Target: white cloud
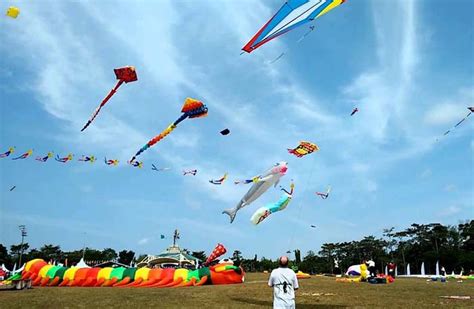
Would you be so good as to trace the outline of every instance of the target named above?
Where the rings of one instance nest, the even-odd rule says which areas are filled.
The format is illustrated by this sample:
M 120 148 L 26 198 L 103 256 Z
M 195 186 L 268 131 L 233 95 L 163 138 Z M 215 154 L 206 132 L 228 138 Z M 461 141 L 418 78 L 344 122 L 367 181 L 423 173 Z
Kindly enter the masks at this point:
M 461 107 L 459 104 L 446 103 L 440 104 L 432 107 L 426 114 L 424 120 L 425 123 L 431 125 L 453 125 L 467 114 L 465 107 Z
M 457 214 L 461 211 L 461 208 L 452 205 L 448 207 L 439 211 L 439 216 L 453 216 Z
M 432 176 L 432 174 L 433 174 L 431 169 L 429 168 L 425 169 L 420 175 L 421 178 L 428 178 Z
M 145 237 L 146 238 L 143 238 L 138 241 L 138 245 L 144 245 L 148 244 L 150 239 Z
M 451 192 L 455 191 L 458 188 L 453 184 L 448 184 L 444 187 L 444 191 Z

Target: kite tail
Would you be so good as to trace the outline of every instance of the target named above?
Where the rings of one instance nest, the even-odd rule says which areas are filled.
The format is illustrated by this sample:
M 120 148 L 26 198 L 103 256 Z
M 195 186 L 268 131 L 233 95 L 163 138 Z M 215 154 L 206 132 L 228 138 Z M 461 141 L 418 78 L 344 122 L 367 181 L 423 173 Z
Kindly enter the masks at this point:
M 139 155 L 152 146 L 157 143 L 164 138 L 173 131 L 176 127 L 177 126 L 173 123 L 174 124 L 169 125 L 165 130 L 158 135 L 156 136 L 152 139 L 146 144 L 134 155 L 130 161 L 131 162 L 133 162 Z
M 230 218 L 230 222 L 231 224 L 234 220 L 237 212 L 237 208 L 233 208 L 231 209 L 227 209 L 222 212 L 223 214 L 227 214 Z
M 81 132 L 85 130 L 94 120 L 97 116 L 101 109 L 116 92 L 118 88 L 119 88 L 124 81 L 123 80 L 119 80 L 116 85 L 103 100 L 100 105 L 99 105 L 91 116 L 91 117 L 84 126 L 81 130 Z

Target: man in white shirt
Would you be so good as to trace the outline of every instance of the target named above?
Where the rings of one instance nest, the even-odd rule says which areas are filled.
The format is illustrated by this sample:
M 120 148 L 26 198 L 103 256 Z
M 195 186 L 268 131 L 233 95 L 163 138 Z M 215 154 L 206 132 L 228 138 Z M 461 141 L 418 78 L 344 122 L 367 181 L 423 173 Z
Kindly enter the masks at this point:
M 288 257 L 282 256 L 279 260 L 279 268 L 273 270 L 268 281 L 268 285 L 273 288 L 273 296 L 274 294 L 273 307 L 275 309 L 289 309 L 296 308 L 295 303 L 295 290 L 299 289 L 298 281 L 296 275 L 292 269 L 288 268 Z
M 367 263 L 369 272 L 370 273 L 369 277 L 374 277 L 376 276 L 376 272 L 375 263 L 371 258 Z

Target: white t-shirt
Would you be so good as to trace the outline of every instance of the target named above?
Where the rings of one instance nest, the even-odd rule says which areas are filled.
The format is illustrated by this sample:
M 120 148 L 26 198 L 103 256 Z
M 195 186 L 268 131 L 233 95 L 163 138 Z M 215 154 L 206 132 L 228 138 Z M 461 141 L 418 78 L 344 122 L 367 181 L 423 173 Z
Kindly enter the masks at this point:
M 368 261 L 368 266 L 371 267 L 375 267 L 375 262 L 371 260 Z
M 295 273 L 292 269 L 286 268 L 278 268 L 273 270 L 270 276 L 268 283 L 269 286 L 273 287 L 274 300 L 273 301 L 273 308 L 283 309 L 290 308 L 295 308 L 295 295 L 294 291 L 299 288 L 298 281 Z

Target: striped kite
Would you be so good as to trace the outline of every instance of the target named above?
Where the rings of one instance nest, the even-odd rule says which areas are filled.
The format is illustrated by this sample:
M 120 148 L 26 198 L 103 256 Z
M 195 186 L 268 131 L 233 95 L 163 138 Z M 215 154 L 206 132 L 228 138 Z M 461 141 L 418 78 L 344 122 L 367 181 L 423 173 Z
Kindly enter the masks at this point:
M 78 161 L 87 162 L 94 163 L 96 159 L 94 156 L 84 156 L 83 154 L 82 158 L 78 159 Z
M 15 147 L 11 147 L 4 153 L 0 154 L 0 158 L 4 158 L 9 156 L 10 154 L 14 153 L 15 149 Z
M 281 190 L 285 192 L 284 193 L 279 200 L 275 203 L 270 204 L 260 208 L 255 211 L 250 220 L 254 225 L 258 225 L 260 223 L 273 213 L 284 210 L 288 205 L 291 201 L 294 189 L 294 183 L 291 183 L 290 188 L 290 192 L 282 188 Z
M 114 159 L 109 159 L 109 160 L 105 158 L 104 159 L 105 164 L 110 165 L 114 165 L 114 166 L 118 165 L 119 161 L 120 160 Z
M 12 160 L 25 159 L 29 157 L 33 152 L 32 148 L 31 150 L 30 148 L 27 152 L 15 158 L 12 158 Z
M 315 144 L 310 142 L 305 141 L 301 141 L 299 145 L 296 148 L 292 149 L 288 149 L 288 152 L 298 157 L 302 157 L 315 151 L 319 151 L 319 147 Z
M 209 180 L 210 183 L 216 185 L 220 185 L 224 183 L 224 182 L 227 178 L 228 173 L 225 173 L 223 177 L 217 180 Z
M 55 159 L 55 160 L 62 163 L 66 163 L 71 160 L 72 160 L 74 155 L 70 153 L 65 157 L 61 158 L 60 158 L 58 154 Z
M 42 157 L 40 157 L 40 156 L 36 158 L 36 160 L 42 162 L 46 162 L 49 158 L 53 157 L 53 153 L 52 152 L 48 152 L 46 156 Z
M 186 98 L 183 106 L 181 112 L 184 114 L 171 124 L 163 131 L 158 135 L 153 138 L 146 144 L 131 158 L 130 162 L 133 162 L 136 158 L 138 156 L 143 152 L 164 138 L 169 134 L 176 128 L 178 124 L 187 118 L 196 118 L 203 117 L 207 116 L 208 109 L 201 101 L 194 99 L 190 98 Z
M 151 169 L 158 172 L 163 171 L 165 171 L 171 169 L 168 167 L 162 168 L 158 168 L 153 164 L 152 163 L 152 167 Z
M 290 31 L 295 28 L 303 25 L 312 21 L 328 12 L 334 8 L 345 2 L 345 0 L 288 0 L 280 9 L 251 39 L 242 49 L 244 52 L 250 53 L 262 45 L 277 37 Z
M 316 192 L 316 195 L 320 196 L 323 199 L 327 199 L 329 196 L 329 194 L 331 190 L 331 186 L 328 186 L 326 193 L 320 192 Z
M 188 174 L 191 175 L 195 176 L 197 173 L 197 169 L 192 169 L 194 170 L 183 170 L 183 176 L 188 175 Z
M 128 163 L 134 167 L 141 168 L 143 167 L 143 162 L 135 161 L 129 161 Z
M 107 102 L 116 92 L 121 85 L 125 82 L 126 83 L 137 81 L 137 75 L 134 66 L 126 66 L 126 67 L 114 69 L 114 72 L 118 81 L 116 85 L 103 100 L 91 116 L 90 118 L 81 130 L 84 131 L 94 120 L 102 108 Z

